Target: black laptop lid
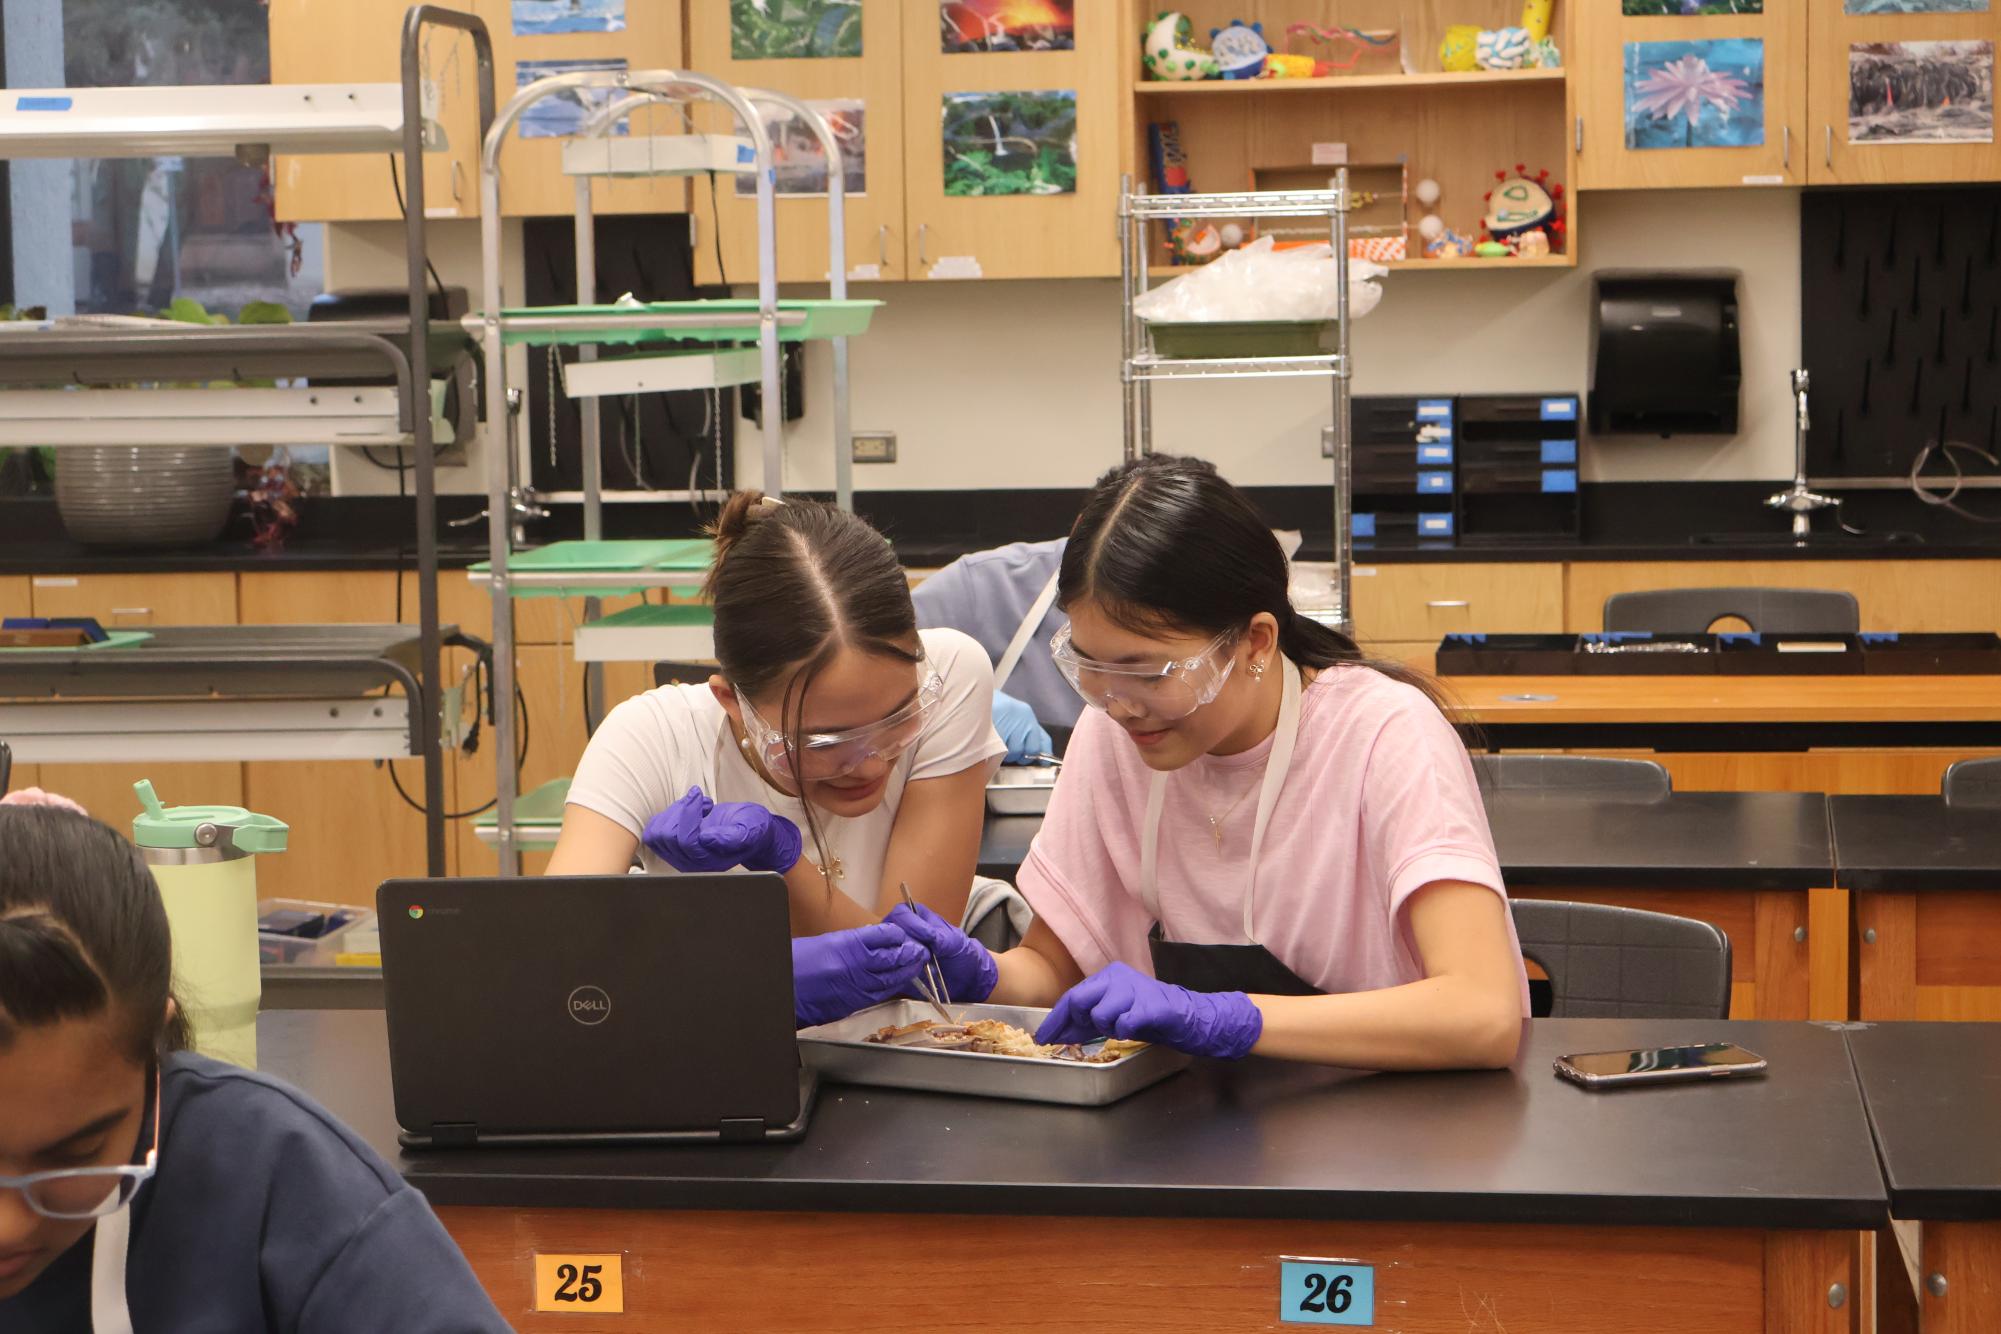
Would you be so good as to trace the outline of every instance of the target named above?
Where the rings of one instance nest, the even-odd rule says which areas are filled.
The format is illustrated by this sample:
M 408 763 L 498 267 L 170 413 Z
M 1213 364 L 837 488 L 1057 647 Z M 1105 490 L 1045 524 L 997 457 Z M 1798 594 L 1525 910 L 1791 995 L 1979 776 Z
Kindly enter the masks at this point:
M 377 894 L 396 1119 L 407 1132 L 451 1142 L 468 1135 L 632 1133 L 742 1129 L 749 1120 L 781 1127 L 797 1117 L 800 1102 L 785 884 L 777 875 L 733 875 L 391 880 Z

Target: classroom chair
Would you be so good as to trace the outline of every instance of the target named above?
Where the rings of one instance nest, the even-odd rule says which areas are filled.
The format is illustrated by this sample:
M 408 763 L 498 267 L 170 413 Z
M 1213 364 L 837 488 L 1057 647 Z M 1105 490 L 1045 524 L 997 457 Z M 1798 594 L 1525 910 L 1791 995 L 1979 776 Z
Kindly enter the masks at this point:
M 1605 632 L 1648 632 L 1666 634 L 1694 634 L 1706 632 L 1718 620 L 1734 617 L 1744 620 L 1754 632 L 1782 634 L 1851 634 L 1859 632 L 1859 606 L 1852 593 L 1836 590 L 1754 587 L 1664 589 L 1613 594 L 1604 602 L 1603 619 Z
M 1525 753 L 1472 756 L 1477 779 L 1485 790 L 1536 790 L 1583 795 L 1597 794 L 1647 798 L 1664 797 L 1672 791 L 1669 771 L 1654 760 L 1574 755 Z
M 2001 757 L 1957 761 L 1947 768 L 1942 781 L 1942 794 L 1947 805 L 1972 808 L 2001 807 Z
M 1524 956 L 1548 974 L 1547 1017 L 1728 1019 L 1731 993 L 1731 952 L 1727 935 L 1707 922 L 1619 906 L 1516 898 L 1510 904 Z M 1545 990 L 1532 982 L 1532 1011 L 1540 1018 L 1546 1013 L 1535 992 Z

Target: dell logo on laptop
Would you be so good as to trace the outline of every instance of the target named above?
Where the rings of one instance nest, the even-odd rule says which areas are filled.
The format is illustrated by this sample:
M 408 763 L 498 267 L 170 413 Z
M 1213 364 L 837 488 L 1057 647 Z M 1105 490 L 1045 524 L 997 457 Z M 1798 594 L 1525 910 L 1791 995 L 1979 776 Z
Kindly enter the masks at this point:
M 585 985 L 577 988 L 570 993 L 567 1004 L 568 1012 L 571 1018 L 581 1025 L 592 1026 L 603 1023 L 609 1016 L 611 1003 L 607 993 L 597 986 Z

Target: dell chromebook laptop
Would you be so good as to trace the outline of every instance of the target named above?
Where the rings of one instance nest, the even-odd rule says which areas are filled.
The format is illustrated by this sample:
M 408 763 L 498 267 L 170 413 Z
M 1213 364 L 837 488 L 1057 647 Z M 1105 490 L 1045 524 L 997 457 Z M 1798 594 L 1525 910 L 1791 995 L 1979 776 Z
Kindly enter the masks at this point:
M 391 880 L 377 894 L 395 1111 L 405 1145 L 416 1147 L 587 1143 L 760 1142 L 803 1134 L 815 1086 L 801 1067 L 795 1038 L 787 897 L 783 879 L 770 873 L 717 875 Z

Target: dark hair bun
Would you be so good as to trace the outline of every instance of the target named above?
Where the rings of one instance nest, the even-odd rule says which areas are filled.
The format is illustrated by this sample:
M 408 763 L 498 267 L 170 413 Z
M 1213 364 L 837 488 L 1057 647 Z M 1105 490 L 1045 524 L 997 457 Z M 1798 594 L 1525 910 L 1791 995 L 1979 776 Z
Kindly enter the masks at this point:
M 773 508 L 783 502 L 767 498 L 760 490 L 748 489 L 733 492 L 708 530 L 715 543 L 715 564 L 720 565 L 730 551 L 746 534 L 753 524 L 768 516 Z

